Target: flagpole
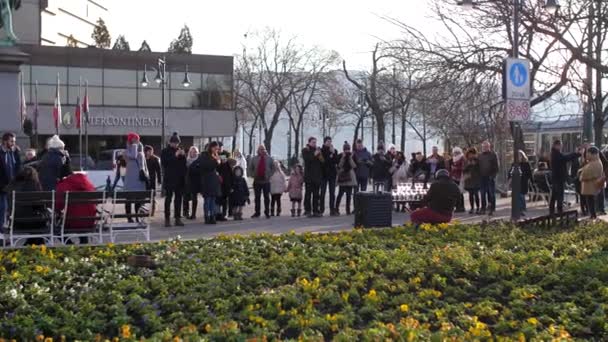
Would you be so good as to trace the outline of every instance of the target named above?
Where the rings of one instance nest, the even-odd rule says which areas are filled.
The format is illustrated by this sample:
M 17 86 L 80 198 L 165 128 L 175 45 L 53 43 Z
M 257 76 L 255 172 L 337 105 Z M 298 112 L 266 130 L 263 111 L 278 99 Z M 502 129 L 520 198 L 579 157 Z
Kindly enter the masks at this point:
M 81 87 L 82 79 L 80 76 L 79 81 L 78 93 L 77 104 L 78 107 L 77 110 L 80 114 L 76 119 L 79 121 L 77 121 L 79 134 L 79 144 L 80 162 L 80 166 L 82 172 L 83 170 L 83 157 L 85 161 L 86 159 L 86 151 L 84 157 L 83 156 L 83 151 L 82 146 L 83 148 L 82 133 L 82 115 L 80 99 L 81 93 Z
M 59 125 L 60 127 L 60 122 L 62 121 L 60 107 L 60 97 L 59 88 L 60 84 L 59 73 L 57 75 L 56 95 L 55 106 L 54 111 L 56 111 L 55 124 L 56 131 L 56 135 L 59 136 L 60 134 L 60 130 Z
M 85 128 L 85 150 L 88 155 L 89 147 L 88 125 L 89 123 L 89 109 L 88 88 L 88 80 L 85 80 L 85 97 L 83 101 L 83 107 L 82 114 L 83 114 L 85 118 L 84 122 Z
M 34 92 L 35 96 L 35 100 L 34 121 L 34 138 L 35 146 L 36 150 L 38 147 L 38 109 L 39 111 L 38 104 L 38 82 L 36 79 L 35 84 L 35 88 Z

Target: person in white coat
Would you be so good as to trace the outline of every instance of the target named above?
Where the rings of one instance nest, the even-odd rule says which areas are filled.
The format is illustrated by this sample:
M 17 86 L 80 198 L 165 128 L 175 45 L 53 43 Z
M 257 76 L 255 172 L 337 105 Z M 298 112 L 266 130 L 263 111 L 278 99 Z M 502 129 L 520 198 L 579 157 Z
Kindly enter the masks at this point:
M 275 160 L 273 163 L 273 172 L 270 178 L 271 207 L 271 216 L 275 216 L 280 216 L 281 212 L 281 198 L 283 193 L 287 191 L 286 178 L 283 172 L 279 161 Z
M 233 157 L 236 161 L 236 166 L 238 166 L 242 168 L 243 172 L 243 176 L 246 180 L 247 178 L 247 161 L 244 155 L 237 149 L 236 148 L 233 154 Z

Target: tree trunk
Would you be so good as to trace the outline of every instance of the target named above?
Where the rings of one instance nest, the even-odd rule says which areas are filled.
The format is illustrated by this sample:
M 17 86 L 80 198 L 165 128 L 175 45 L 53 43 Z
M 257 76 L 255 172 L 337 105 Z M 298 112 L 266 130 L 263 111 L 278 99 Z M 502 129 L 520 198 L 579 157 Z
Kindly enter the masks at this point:
M 386 144 L 385 133 L 385 120 L 384 115 L 377 115 L 375 116 L 376 120 L 376 122 L 377 128 L 376 126 L 377 134 L 377 145 L 375 146 L 379 146 L 381 142 L 384 146 Z
M 300 133 L 300 129 L 299 127 L 296 129 L 294 129 L 295 140 L 294 141 L 294 154 L 297 158 L 299 156 L 300 150 L 300 138 L 299 140 Z M 289 158 L 290 158 L 294 156 L 289 156 Z
M 600 106 L 600 108 L 598 111 L 597 107 L 594 111 L 594 140 L 595 146 L 601 149 L 603 144 L 603 129 L 604 125 L 603 114 Z
M 254 143 L 253 138 L 254 134 L 253 133 L 255 130 L 255 126 L 253 126 L 249 135 L 249 153 L 248 155 L 252 156 L 253 154 L 253 145 Z
M 264 144 L 267 150 L 268 154 L 272 156 L 272 144 L 271 146 L 273 132 L 274 130 L 274 126 L 272 126 L 268 129 L 265 129 L 264 132 L 265 136 L 264 137 Z
M 406 139 L 406 115 L 405 111 L 402 112 L 401 125 L 401 143 L 400 141 L 401 152 L 406 153 L 405 147 Z
M 360 128 L 363 121 L 363 117 L 360 117 L 357 122 L 356 126 L 355 127 L 354 135 L 352 145 L 353 147 L 353 149 L 355 144 L 358 139 L 359 133 Z

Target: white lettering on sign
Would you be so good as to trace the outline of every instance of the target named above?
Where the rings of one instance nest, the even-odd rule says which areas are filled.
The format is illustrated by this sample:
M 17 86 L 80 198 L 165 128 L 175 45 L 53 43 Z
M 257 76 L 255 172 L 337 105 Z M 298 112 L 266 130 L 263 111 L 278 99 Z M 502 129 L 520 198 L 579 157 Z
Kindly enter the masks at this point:
M 90 126 L 114 126 L 137 127 L 161 127 L 162 120 L 160 118 L 140 117 L 133 117 L 99 116 L 90 116 Z

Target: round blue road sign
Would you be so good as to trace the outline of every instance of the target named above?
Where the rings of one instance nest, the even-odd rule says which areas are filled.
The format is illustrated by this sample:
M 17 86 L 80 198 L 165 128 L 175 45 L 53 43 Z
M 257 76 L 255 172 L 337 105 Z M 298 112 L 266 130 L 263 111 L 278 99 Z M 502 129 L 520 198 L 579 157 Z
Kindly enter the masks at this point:
M 514 86 L 519 87 L 523 86 L 526 82 L 528 77 L 528 71 L 524 64 L 518 62 L 511 65 L 511 67 L 509 71 L 509 74 L 510 80 Z

